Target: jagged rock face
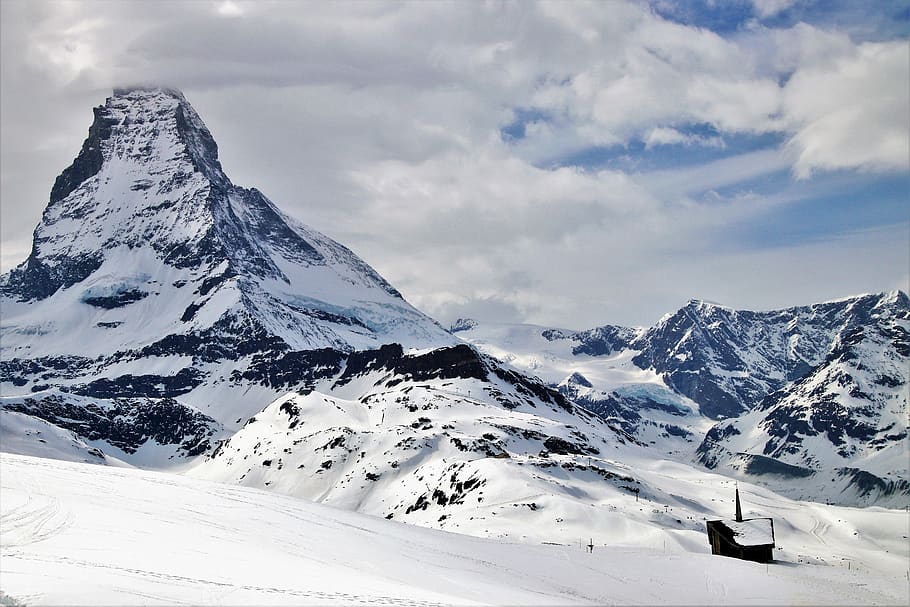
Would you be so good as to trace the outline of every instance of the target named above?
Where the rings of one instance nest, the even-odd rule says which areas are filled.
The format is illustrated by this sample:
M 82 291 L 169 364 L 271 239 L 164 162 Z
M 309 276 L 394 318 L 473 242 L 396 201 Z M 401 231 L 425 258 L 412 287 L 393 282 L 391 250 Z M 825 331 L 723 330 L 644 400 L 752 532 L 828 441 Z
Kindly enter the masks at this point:
M 757 408 L 741 418 L 716 425 L 698 448 L 699 461 L 712 468 L 728 468 L 766 479 L 771 486 L 781 485 L 783 492 L 801 496 L 809 486 L 821 485 L 820 494 L 836 502 L 844 491 L 857 494 L 861 503 L 899 504 L 910 495 L 910 475 L 907 470 L 908 452 L 908 404 L 907 387 L 910 382 L 910 307 L 904 294 L 898 293 L 861 307 L 857 312 L 864 321 L 846 325 L 838 335 L 824 360 L 803 377 L 768 395 Z M 801 479 L 812 478 L 786 487 L 784 479 Z
M 94 109 L 95 118 L 79 156 L 57 179 L 51 191 L 50 202 L 34 235 L 33 250 L 26 264 L 13 272 L 4 288 L 5 292 L 24 300 L 43 299 L 86 278 L 102 265 L 105 251 L 121 246 L 133 249 L 147 244 L 164 258 L 181 245 L 212 262 L 213 251 L 200 251 L 200 242 L 211 233 L 214 223 L 210 206 L 214 200 L 211 189 L 230 184 L 221 171 L 214 142 L 202 122 L 178 93 L 167 91 L 117 91 L 104 105 Z M 197 170 L 197 166 L 208 169 L 206 173 Z
M 757 406 L 768 394 L 805 375 L 825 359 L 837 335 L 846 330 L 872 322 L 874 311 L 881 306 L 894 308 L 896 314 L 905 314 L 908 307 L 906 294 L 871 295 L 840 301 L 769 312 L 740 311 L 695 301 L 664 319 L 631 344 L 632 349 L 640 350 L 633 363 L 642 368 L 652 368 L 663 376 L 669 386 L 700 404 L 702 413 L 714 419 L 735 417 Z
M 4 410 L 31 416 L 72 432 L 86 442 L 101 447 L 106 454 L 134 455 L 145 446 L 170 447 L 169 458 L 200 455 L 211 450 L 211 438 L 221 430 L 220 425 L 212 419 L 170 398 L 150 399 L 123 398 L 119 399 L 104 399 L 84 398 L 64 393 L 54 393 L 20 399 L 10 398 L 4 399 Z
M 570 339 L 578 343 L 572 350 L 573 355 L 586 354 L 592 356 L 606 356 L 629 349 L 640 334 L 640 330 L 618 326 L 608 325 L 584 331 L 577 332 L 570 335 Z M 544 334 L 545 338 L 556 337 L 553 333 L 548 331 Z
M 455 333 L 463 331 L 468 331 L 477 325 L 477 322 L 472 319 L 460 318 L 450 325 L 449 331 L 452 333 Z
M 393 342 L 410 349 L 453 345 L 458 342 L 438 324 L 409 305 L 394 288 L 347 248 L 284 215 L 259 190 L 236 187 L 222 171 L 214 138 L 182 94 L 172 89 L 119 89 L 94 111 L 94 120 L 77 159 L 56 179 L 27 261 L 0 279 L 3 313 L 0 388 L 5 396 L 25 396 L 53 389 L 102 400 L 176 398 L 227 425 L 253 414 L 278 394 L 277 388 L 256 383 L 254 366 L 289 354 L 302 360 L 323 349 L 340 355 Z

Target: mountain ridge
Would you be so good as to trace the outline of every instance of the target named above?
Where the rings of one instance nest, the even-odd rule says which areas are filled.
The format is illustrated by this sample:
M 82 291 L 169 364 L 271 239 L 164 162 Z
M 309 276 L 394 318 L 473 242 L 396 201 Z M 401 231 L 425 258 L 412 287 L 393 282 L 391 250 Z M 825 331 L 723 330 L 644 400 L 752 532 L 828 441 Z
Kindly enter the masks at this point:
M 638 440 L 669 455 L 763 483 L 789 496 L 854 504 L 899 503 L 910 495 L 906 465 L 907 364 L 910 359 L 910 299 L 900 290 L 837 299 L 819 304 L 756 312 L 692 300 L 646 329 L 609 325 L 579 332 L 528 325 L 490 325 L 463 318 L 458 336 L 486 352 L 539 377 Z M 750 428 L 761 423 L 763 440 Z M 835 481 L 823 480 L 828 471 Z

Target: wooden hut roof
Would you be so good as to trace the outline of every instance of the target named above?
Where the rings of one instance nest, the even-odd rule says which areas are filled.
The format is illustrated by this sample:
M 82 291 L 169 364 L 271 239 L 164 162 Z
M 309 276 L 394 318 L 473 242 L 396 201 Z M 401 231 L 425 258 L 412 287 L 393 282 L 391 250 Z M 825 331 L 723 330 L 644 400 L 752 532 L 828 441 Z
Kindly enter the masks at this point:
M 741 546 L 750 546 L 773 545 L 774 543 L 772 522 L 770 518 L 757 518 L 740 521 L 730 520 L 725 520 L 719 521 L 725 526 L 729 528 L 733 533 L 734 541 Z

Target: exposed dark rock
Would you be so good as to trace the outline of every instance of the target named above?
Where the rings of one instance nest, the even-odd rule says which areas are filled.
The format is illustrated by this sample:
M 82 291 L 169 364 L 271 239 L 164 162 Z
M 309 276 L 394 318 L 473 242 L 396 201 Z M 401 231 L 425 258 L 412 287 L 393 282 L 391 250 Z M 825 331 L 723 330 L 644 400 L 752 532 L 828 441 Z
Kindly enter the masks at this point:
M 195 315 L 197 311 L 203 307 L 204 302 L 193 302 L 187 307 L 181 316 L 181 322 L 189 322 Z
M 416 356 L 404 356 L 391 370 L 413 381 L 427 381 L 433 379 L 444 379 L 471 378 L 487 381 L 487 370 L 482 360 L 475 350 L 469 346 L 462 344 L 454 346 L 435 349 L 428 353 Z
M 468 331 L 472 329 L 477 326 L 477 321 L 467 318 L 459 318 L 450 326 L 449 331 L 453 333 Z
M 343 372 L 334 386 L 342 386 L 350 382 L 353 378 L 375 371 L 387 371 L 397 375 L 396 380 L 425 381 L 436 379 L 472 378 L 486 380 L 487 376 L 487 369 L 480 357 L 470 346 L 460 345 L 435 349 L 427 353 L 413 356 L 404 354 L 400 344 L 382 345 L 378 350 L 356 351 L 349 354 Z
M 584 377 L 581 373 L 574 372 L 566 379 L 566 383 L 578 386 L 585 388 L 593 388 L 593 386 L 588 379 Z
M 570 413 L 574 413 L 576 409 L 561 393 L 537 380 L 500 366 L 493 367 L 494 374 L 500 379 L 515 386 L 517 391 L 530 397 L 536 397 L 542 402 L 554 405 Z
M 108 296 L 91 296 L 83 298 L 82 301 L 89 305 L 106 309 L 112 309 L 122 307 L 145 298 L 150 293 L 136 289 L 127 289 Z
M 747 454 L 737 454 L 744 458 L 745 464 L 743 471 L 749 474 L 760 476 L 761 475 L 775 475 L 790 478 L 804 478 L 812 476 L 817 472 L 813 470 L 799 466 L 790 465 L 775 459 L 759 455 Z
M 237 275 L 230 267 L 223 272 L 215 276 L 210 276 L 203 280 L 197 292 L 204 297 L 212 291 Z
M 346 385 L 355 377 L 361 376 L 373 371 L 384 370 L 391 370 L 403 356 L 403 350 L 400 344 L 390 344 L 381 346 L 378 350 L 355 351 L 349 354 L 345 365 L 344 371 L 337 381 L 335 385 L 340 386 Z
M 838 475 L 849 479 L 849 484 L 855 487 L 860 495 L 864 497 L 876 492 L 880 496 L 886 496 L 894 494 L 910 495 L 910 482 L 903 480 L 896 481 L 883 479 L 866 471 L 855 468 L 846 467 L 837 469 Z
M 269 352 L 272 356 L 289 349 L 284 341 L 264 329 L 258 322 L 249 317 L 228 316 L 221 318 L 206 330 L 187 334 L 171 334 L 152 344 L 141 349 L 138 353 L 138 357 L 179 355 L 193 357 L 194 361 L 205 362 L 213 362 L 221 360 L 233 360 L 248 355 Z
M 214 420 L 197 411 L 191 409 L 170 398 L 154 399 L 129 398 L 113 400 L 103 404 L 71 402 L 58 395 L 51 395 L 41 398 L 26 398 L 20 403 L 13 403 L 5 405 L 8 410 L 24 413 L 44 420 L 73 432 L 90 441 L 102 440 L 129 454 L 135 453 L 145 442 L 152 441 L 164 445 L 177 445 L 180 453 L 186 456 L 196 456 L 211 449 L 210 440 L 219 426 Z
M 22 359 L 0 360 L 0 376 L 18 386 L 25 386 L 29 381 L 38 380 L 71 379 L 77 378 L 89 372 L 94 368 L 97 361 L 88 358 L 76 356 L 60 356 L 58 357 L 43 357 L 35 359 Z
M 190 391 L 202 382 L 201 372 L 191 368 L 186 368 L 171 376 L 149 375 L 124 375 L 114 378 L 102 378 L 83 385 L 72 388 L 72 392 L 80 395 L 106 399 L 115 398 L 145 397 L 150 398 L 161 398 L 178 396 Z
M 497 440 L 491 440 L 483 438 L 479 438 L 475 439 L 467 437 L 450 437 L 450 442 L 461 451 L 481 454 L 486 457 L 501 458 L 509 458 L 508 454 L 503 447 L 502 443 Z
M 610 325 L 576 333 L 571 337 L 580 343 L 572 349 L 574 355 L 584 354 L 592 356 L 608 356 L 613 353 L 629 348 L 634 337 L 634 330 L 625 327 L 614 326 Z
M 566 455 L 595 455 L 599 453 L 599 450 L 587 444 L 577 444 L 559 437 L 551 436 L 544 441 L 544 447 L 551 453 Z
M 88 136 L 84 142 L 78 155 L 71 165 L 65 169 L 56 179 L 50 194 L 50 204 L 54 204 L 65 198 L 84 182 L 98 173 L 102 168 L 104 159 L 103 152 L 103 142 L 109 138 L 116 121 L 109 113 L 104 105 L 93 108 L 94 118 L 93 122 L 89 129 Z
M 663 427 L 666 433 L 671 436 L 675 436 L 683 438 L 686 438 L 692 435 L 692 433 L 685 429 L 675 425 L 668 424 Z
M 56 258 L 51 263 L 47 263 L 35 253 L 39 245 L 37 237 L 31 254 L 23 264 L 11 271 L 7 282 L 2 288 L 2 293 L 22 301 L 39 300 L 46 299 L 62 288 L 67 288 L 87 278 L 102 265 L 105 256 L 100 252 Z
M 279 355 L 266 351 L 255 355 L 247 370 L 240 374 L 237 379 L 262 384 L 274 388 L 289 388 L 302 385 L 308 385 L 320 379 L 331 377 L 339 372 L 346 355 L 332 348 L 306 351 L 290 351 Z

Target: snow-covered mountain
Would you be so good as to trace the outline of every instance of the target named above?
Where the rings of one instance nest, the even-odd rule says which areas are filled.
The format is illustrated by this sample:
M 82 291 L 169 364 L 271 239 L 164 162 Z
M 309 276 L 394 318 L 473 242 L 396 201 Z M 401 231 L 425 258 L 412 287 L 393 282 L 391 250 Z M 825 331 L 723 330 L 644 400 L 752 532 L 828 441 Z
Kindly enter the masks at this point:
M 835 500 L 846 491 L 856 491 L 861 502 L 905 506 L 910 490 L 908 439 L 908 387 L 910 383 L 910 337 L 906 298 L 902 293 L 877 299 L 874 306 L 863 311 L 870 316 L 866 322 L 846 327 L 836 335 L 824 361 L 802 377 L 765 397 L 757 407 L 738 419 L 720 423 L 709 432 L 698 450 L 700 462 L 712 467 L 730 468 L 752 475 L 761 475 L 770 485 L 791 496 Z
M 585 331 L 575 331 L 531 325 L 487 324 L 463 319 L 452 328 L 454 333 L 484 352 L 539 378 L 557 389 L 572 401 L 595 413 L 639 443 L 649 445 L 663 453 L 688 460 L 712 422 L 699 414 L 699 404 L 668 387 L 661 376 L 652 369 L 641 369 L 632 360 L 640 353 L 629 345 L 645 333 L 645 329 L 608 326 Z
M 511 536 L 524 535 L 527 517 L 555 520 L 571 512 L 575 516 L 609 496 L 630 501 L 641 498 L 673 504 L 674 498 L 643 481 L 621 460 L 630 446 L 624 434 L 538 381 L 526 378 L 464 344 L 406 356 L 397 345 L 351 355 L 337 371 L 303 390 L 297 389 L 271 403 L 188 474 L 278 491 L 387 518 L 453 530 L 477 526 L 469 521 L 489 520 L 489 528 Z M 695 518 L 669 522 L 673 527 L 698 526 Z
M 0 279 L 2 348 L 0 352 L 1 390 L 8 411 L 35 416 L 112 447 L 118 455 L 129 456 L 147 443 L 176 445 L 189 455 L 205 449 L 201 439 L 235 427 L 278 395 L 279 390 L 241 377 L 258 361 L 293 352 L 321 352 L 329 358 L 390 343 L 424 349 L 457 343 L 441 326 L 409 305 L 394 288 L 347 248 L 282 214 L 259 190 L 236 187 L 222 171 L 213 137 L 181 92 L 159 88 L 119 89 L 94 111 L 94 120 L 78 157 L 56 180 L 27 260 Z M 185 425 L 185 438 L 154 431 L 126 431 L 154 410 L 160 424 Z
M 860 296 L 831 302 L 767 312 L 740 311 L 694 300 L 675 313 L 664 318 L 630 346 L 641 352 L 635 359 L 636 366 L 655 369 L 673 389 L 700 403 L 702 413 L 714 419 L 734 417 L 759 405 L 766 395 L 805 375 L 824 362 L 840 336 L 857 328 L 880 322 L 889 322 L 891 317 L 901 320 L 910 319 L 910 302 L 903 292 L 893 292 Z M 906 325 L 894 330 L 907 331 Z
M 465 318 L 452 327 L 456 334 L 484 351 L 540 377 L 570 398 L 644 443 L 651 444 L 667 454 L 763 482 L 797 497 L 856 504 L 883 503 L 904 504 L 910 495 L 907 440 L 910 303 L 905 293 L 897 291 L 769 312 L 740 311 L 694 300 L 648 329 L 607 326 L 582 332 L 525 325 L 484 325 Z
M 99 108 L 79 156 L 56 180 L 27 261 L 3 278 L 0 288 L 5 296 L 4 347 L 29 356 L 72 354 L 87 357 L 109 354 L 111 349 L 135 351 L 149 346 L 155 355 L 192 354 L 191 344 L 163 340 L 170 335 L 185 335 L 203 339 L 216 333 L 223 348 L 245 346 L 249 350 L 333 348 L 348 351 L 394 341 L 409 347 L 428 347 L 451 341 L 437 324 L 404 302 L 398 292 L 348 249 L 282 214 L 260 191 L 234 186 L 221 169 L 213 137 L 181 93 L 165 89 L 119 89 Z M 37 339 L 42 334 L 54 334 L 54 339 Z
M 591 493 L 656 498 L 662 491 L 648 487 L 606 454 L 629 442 L 620 430 L 572 404 L 556 390 L 479 354 L 407 304 L 395 290 L 349 250 L 284 216 L 258 191 L 235 187 L 222 172 L 212 136 L 180 93 L 164 89 L 120 89 L 99 109 L 81 153 L 57 180 L 28 260 L 2 279 L 2 440 L 5 449 L 78 461 L 187 469 L 200 476 L 272 489 L 426 525 L 457 527 L 481 510 L 509 521 L 519 510 L 555 512 L 549 505 L 565 503 L 570 511 L 591 507 L 582 497 Z

